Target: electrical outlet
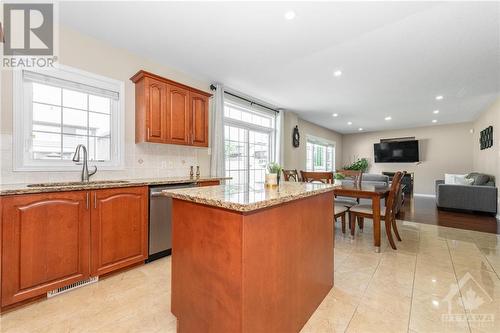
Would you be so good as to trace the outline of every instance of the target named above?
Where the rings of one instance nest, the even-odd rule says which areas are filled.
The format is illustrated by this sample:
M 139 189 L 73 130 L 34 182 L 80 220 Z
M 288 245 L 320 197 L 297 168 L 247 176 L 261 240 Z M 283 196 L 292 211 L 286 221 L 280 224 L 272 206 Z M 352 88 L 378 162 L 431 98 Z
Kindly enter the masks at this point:
M 163 169 L 167 168 L 167 161 L 161 161 L 161 168 Z

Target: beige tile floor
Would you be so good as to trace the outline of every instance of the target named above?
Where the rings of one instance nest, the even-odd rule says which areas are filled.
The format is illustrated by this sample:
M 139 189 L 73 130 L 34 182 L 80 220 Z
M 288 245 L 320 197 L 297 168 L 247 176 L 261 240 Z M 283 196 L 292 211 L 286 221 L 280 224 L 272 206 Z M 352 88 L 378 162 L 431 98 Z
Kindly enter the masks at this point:
M 500 236 L 496 235 L 399 221 L 403 241 L 396 252 L 390 249 L 384 238 L 381 253 L 373 253 L 370 223 L 366 222 L 365 232 L 356 235 L 354 240 L 342 237 L 337 225 L 335 256 L 335 285 L 301 332 L 407 332 L 411 333 L 450 332 L 500 332 Z M 170 312 L 170 257 L 110 277 L 94 284 L 6 313 L 0 317 L 0 332 L 176 332 L 176 319 Z

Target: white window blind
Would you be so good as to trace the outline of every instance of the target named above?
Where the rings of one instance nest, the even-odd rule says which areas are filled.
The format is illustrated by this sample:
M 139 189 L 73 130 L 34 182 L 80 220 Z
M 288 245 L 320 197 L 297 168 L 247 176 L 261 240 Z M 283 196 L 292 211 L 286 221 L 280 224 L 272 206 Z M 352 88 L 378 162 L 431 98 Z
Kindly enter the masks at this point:
M 124 147 L 123 124 L 123 83 L 115 80 L 64 66 L 56 70 L 40 72 L 24 70 L 14 75 L 15 106 L 14 131 L 14 171 L 57 171 L 78 170 L 80 166 L 75 165 L 71 159 L 77 145 L 82 144 L 86 146 L 90 163 L 104 169 L 123 169 L 123 151 Z

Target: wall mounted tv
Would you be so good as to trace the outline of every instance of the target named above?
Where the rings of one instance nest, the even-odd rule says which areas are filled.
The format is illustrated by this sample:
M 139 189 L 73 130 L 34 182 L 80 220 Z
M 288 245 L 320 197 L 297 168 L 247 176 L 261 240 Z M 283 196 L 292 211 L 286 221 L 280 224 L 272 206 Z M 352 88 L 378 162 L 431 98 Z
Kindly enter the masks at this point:
M 388 141 L 374 144 L 375 163 L 404 163 L 419 162 L 419 144 L 418 140 L 411 140 L 407 141 Z

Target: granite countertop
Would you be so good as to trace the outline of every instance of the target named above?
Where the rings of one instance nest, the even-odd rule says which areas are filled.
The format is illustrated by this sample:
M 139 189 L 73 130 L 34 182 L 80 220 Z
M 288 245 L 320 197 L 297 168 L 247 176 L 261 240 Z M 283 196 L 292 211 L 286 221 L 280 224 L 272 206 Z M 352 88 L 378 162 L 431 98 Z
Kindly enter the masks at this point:
M 163 195 L 170 196 L 174 198 L 241 212 L 248 212 L 276 205 L 294 200 L 327 192 L 334 190 L 334 185 L 330 184 L 287 182 L 282 182 L 279 187 L 271 188 L 264 187 L 263 185 L 250 187 L 247 185 L 223 185 L 208 187 L 203 187 L 182 189 L 164 190 Z
M 188 177 L 174 177 L 152 178 L 117 180 L 98 180 L 85 183 L 77 181 L 73 182 L 41 183 L 46 186 L 27 186 L 31 184 L 0 184 L 0 196 L 9 195 L 23 194 L 40 193 L 53 192 L 70 191 L 85 190 L 126 187 L 152 185 L 184 184 L 189 183 L 196 183 L 200 182 L 230 179 L 229 177 L 208 177 L 192 178 Z

